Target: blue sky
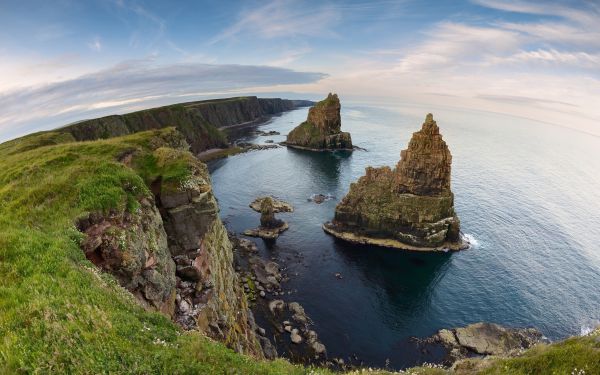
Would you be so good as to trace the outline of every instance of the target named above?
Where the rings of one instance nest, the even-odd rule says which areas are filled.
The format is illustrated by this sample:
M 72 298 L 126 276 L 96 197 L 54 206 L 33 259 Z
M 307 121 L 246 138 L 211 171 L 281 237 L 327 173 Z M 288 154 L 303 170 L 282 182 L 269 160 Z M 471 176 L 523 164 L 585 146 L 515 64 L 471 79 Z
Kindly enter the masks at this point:
M 295 1 L 279 0 L 231 1 L 58 0 L 54 1 L 2 0 L 0 8 L 0 141 L 33 131 L 52 128 L 81 119 L 200 98 L 252 93 L 264 96 L 284 92 L 289 96 L 316 98 L 336 90 L 343 99 L 385 97 L 390 100 L 480 109 L 534 118 L 600 135 L 600 1 L 469 0 Z

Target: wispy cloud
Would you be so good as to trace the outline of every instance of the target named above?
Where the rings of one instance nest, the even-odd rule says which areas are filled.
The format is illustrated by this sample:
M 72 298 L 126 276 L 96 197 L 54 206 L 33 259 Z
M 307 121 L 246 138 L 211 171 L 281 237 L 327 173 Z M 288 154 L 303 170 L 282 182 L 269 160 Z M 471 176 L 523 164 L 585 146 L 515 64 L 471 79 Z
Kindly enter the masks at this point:
M 282 55 L 278 58 L 274 60 L 267 63 L 266 65 L 273 66 L 279 66 L 283 67 L 288 66 L 295 61 L 312 51 L 312 49 L 308 47 L 299 47 L 292 50 L 287 51 Z
M 534 1 L 512 0 L 472 0 L 473 3 L 486 7 L 502 11 L 529 14 L 561 17 L 580 24 L 595 24 L 599 21 L 597 17 L 600 10 L 593 2 L 578 2 L 579 7 L 569 6 L 563 2 L 557 1 Z
M 95 37 L 94 39 L 87 44 L 90 49 L 94 51 L 98 52 L 102 50 L 102 45 L 101 41 L 99 37 Z
M 69 80 L 31 88 L 15 90 L 0 95 L 0 139 L 7 139 L 24 133 L 56 126 L 80 119 L 131 109 L 133 104 L 142 105 L 154 105 L 178 102 L 183 96 L 208 94 L 216 92 L 230 92 L 257 87 L 312 83 L 324 78 L 325 74 L 309 72 L 300 72 L 282 68 L 263 66 L 194 64 L 184 64 L 157 66 L 150 60 L 127 61 L 110 68 Z
M 235 23 L 225 29 L 209 41 L 211 45 L 221 41 L 235 38 L 241 35 L 248 36 L 256 36 L 269 39 L 278 37 L 283 38 L 299 36 L 335 36 L 333 28 L 340 19 L 340 14 L 336 8 L 327 4 L 319 6 L 306 6 L 290 0 L 272 0 L 262 7 L 242 12 Z

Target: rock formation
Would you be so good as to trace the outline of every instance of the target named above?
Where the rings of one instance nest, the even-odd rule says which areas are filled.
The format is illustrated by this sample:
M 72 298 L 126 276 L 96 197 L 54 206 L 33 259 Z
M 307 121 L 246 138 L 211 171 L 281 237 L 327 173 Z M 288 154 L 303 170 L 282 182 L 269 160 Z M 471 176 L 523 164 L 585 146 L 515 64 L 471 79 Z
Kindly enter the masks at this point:
M 244 231 L 244 235 L 256 237 L 260 237 L 264 239 L 276 239 L 279 235 L 279 234 L 288 229 L 288 224 L 281 220 L 275 218 L 275 210 L 273 201 L 271 197 L 265 197 L 261 199 L 260 210 L 261 215 L 260 220 L 261 225 L 258 228 Z
M 307 120 L 292 130 L 287 136 L 286 145 L 298 148 L 314 150 L 338 150 L 343 149 L 350 150 L 353 148 L 350 133 L 341 131 L 340 101 L 337 95 L 330 93 L 326 99 L 315 104 L 309 111 Z
M 407 149 L 401 152 L 401 159 L 394 170 L 388 167 L 374 168 L 368 167 L 364 176 L 350 186 L 350 191 L 337 206 L 334 220 L 322 226 L 325 231 L 339 238 L 352 242 L 404 249 L 429 251 L 450 249 L 457 250 L 465 248 L 466 244 L 460 234 L 460 223 L 453 206 L 453 194 L 450 187 L 451 163 L 451 154 L 441 135 L 432 115 L 428 114 L 421 130 L 413 134 Z
M 446 365 L 450 365 L 456 362 L 474 355 L 483 356 L 490 355 L 504 357 L 509 357 L 519 355 L 525 350 L 533 346 L 538 343 L 547 341 L 538 329 L 530 328 L 507 328 L 494 323 L 480 322 L 463 327 L 451 329 L 441 329 L 434 335 L 423 342 L 430 343 L 441 344 L 447 351 Z

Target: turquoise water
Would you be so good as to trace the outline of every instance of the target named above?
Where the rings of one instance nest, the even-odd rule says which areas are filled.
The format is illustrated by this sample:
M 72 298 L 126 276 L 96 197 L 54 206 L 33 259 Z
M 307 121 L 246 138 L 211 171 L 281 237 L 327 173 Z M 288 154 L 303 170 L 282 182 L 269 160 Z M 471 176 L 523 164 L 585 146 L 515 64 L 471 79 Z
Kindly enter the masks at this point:
M 315 328 L 330 357 L 348 358 L 354 356 L 366 365 L 399 368 L 412 365 L 422 360 L 409 343 L 409 338 L 427 336 L 442 328 L 461 326 L 478 321 L 487 321 L 515 327 L 532 326 L 554 341 L 578 333 L 600 322 L 600 142 L 599 138 L 568 129 L 533 121 L 488 113 L 439 109 L 433 114 L 453 155 L 452 185 L 463 232 L 475 241 L 472 249 L 457 253 L 421 254 L 369 247 L 352 246 L 333 239 L 321 230 L 321 224 L 332 218 L 337 201 L 347 192 L 350 183 L 362 175 L 366 166 L 395 165 L 413 132 L 418 130 L 428 110 L 417 107 L 376 108 L 358 105 L 344 105 L 342 112 L 342 128 L 352 133 L 354 143 L 369 150 L 350 153 L 317 153 L 284 148 L 243 154 L 215 162 L 210 165 L 215 192 L 220 204 L 222 217 L 229 228 L 237 232 L 258 226 L 259 216 L 247 206 L 257 196 L 271 194 L 292 203 L 296 209 L 294 213 L 279 215 L 291 225 L 272 247 L 256 240 L 263 256 L 276 258 L 291 278 L 283 287 L 294 292 L 284 299 L 300 302 L 314 322 Z M 281 131 L 281 136 L 248 138 L 257 143 L 270 139 L 283 141 L 288 131 L 306 118 L 307 109 L 299 109 L 275 118 L 260 129 Z M 337 198 L 318 205 L 306 200 L 315 193 L 332 194 Z M 340 280 L 334 276 L 338 272 L 344 277 Z

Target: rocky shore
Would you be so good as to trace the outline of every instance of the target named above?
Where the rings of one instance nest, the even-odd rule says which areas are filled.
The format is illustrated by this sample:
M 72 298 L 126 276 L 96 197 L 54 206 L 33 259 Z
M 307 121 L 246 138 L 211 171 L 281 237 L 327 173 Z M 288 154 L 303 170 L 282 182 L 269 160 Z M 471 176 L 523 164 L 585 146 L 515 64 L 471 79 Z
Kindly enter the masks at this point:
M 282 284 L 290 279 L 284 272 L 284 268 L 274 261 L 263 259 L 258 253 L 257 245 L 253 242 L 230 234 L 234 249 L 236 269 L 240 276 L 242 286 L 250 302 L 258 338 L 266 358 L 272 359 L 280 355 L 300 363 L 316 363 L 325 364 L 327 360 L 327 351 L 325 345 L 319 341 L 317 332 L 312 329 L 312 321 L 303 308 L 297 301 L 286 302 L 284 298 L 290 295 L 292 291 L 285 291 Z M 261 328 L 257 325 L 259 321 L 263 323 Z
M 351 184 L 349 192 L 337 205 L 334 220 L 323 225 L 323 229 L 329 234 L 349 242 L 418 251 L 437 251 L 458 250 L 467 248 L 468 244 L 460 233 L 460 222 L 454 208 L 454 196 L 450 188 L 451 166 L 452 157 L 448 148 L 441 135 L 432 115 L 428 113 L 420 131 L 414 133 L 406 150 L 401 151 L 401 159 L 394 170 L 388 167 L 375 168 L 367 167 L 365 175 L 356 182 Z
M 517 356 L 537 344 L 549 342 L 544 337 L 541 332 L 534 328 L 508 328 L 494 323 L 481 322 L 451 329 L 441 329 L 435 335 L 417 342 L 426 350 L 431 350 L 431 345 L 443 347 L 445 354 L 440 364 L 453 369 L 469 367 L 469 359 L 480 359 L 488 357 L 498 357 L 507 358 Z

